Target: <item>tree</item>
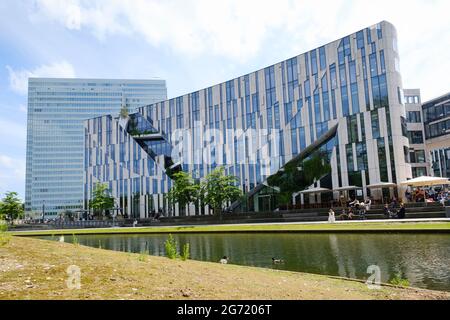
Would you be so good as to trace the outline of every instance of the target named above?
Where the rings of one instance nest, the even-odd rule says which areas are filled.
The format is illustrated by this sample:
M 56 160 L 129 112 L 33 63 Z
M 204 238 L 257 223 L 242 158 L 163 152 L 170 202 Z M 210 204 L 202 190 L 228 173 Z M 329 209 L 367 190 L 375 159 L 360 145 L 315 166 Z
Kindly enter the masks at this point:
M 278 171 L 277 173 L 269 177 L 267 181 L 270 186 L 280 188 L 279 196 L 279 204 L 287 205 L 290 203 L 293 193 L 306 188 L 325 175 L 331 172 L 331 167 L 327 160 L 327 155 L 321 151 L 317 151 L 306 159 L 294 160 L 289 162 L 284 166 L 283 170 Z
M 120 113 L 120 117 L 123 118 L 127 118 L 129 114 L 128 109 L 126 105 L 123 105 L 121 108 Z
M 238 179 L 234 176 L 224 175 L 224 167 L 218 167 L 205 177 L 201 184 L 201 188 L 204 194 L 203 196 L 205 204 L 209 205 L 209 207 L 213 209 L 214 214 L 220 214 L 225 205 L 230 202 L 237 200 L 241 195 L 241 191 L 235 184 Z
M 21 201 L 18 197 L 18 192 L 7 192 L 3 198 L 0 203 L 0 219 L 5 219 L 9 220 L 12 224 L 14 220 L 23 217 L 24 211 L 23 206 Z
M 106 210 L 110 209 L 114 207 L 114 198 L 109 195 L 108 189 L 108 185 L 105 183 L 97 183 L 95 186 L 93 193 L 93 197 L 90 201 L 89 203 L 89 207 L 93 209 L 95 215 L 95 212 L 100 213 L 98 214 L 102 216 L 104 214 L 104 210 Z
M 196 202 L 198 198 L 199 185 L 195 183 L 188 173 L 181 171 L 173 174 L 173 179 L 174 183 L 170 191 L 168 192 L 167 197 L 170 205 L 173 206 L 177 203 L 179 204 L 180 213 L 184 211 L 186 207 L 189 203 Z

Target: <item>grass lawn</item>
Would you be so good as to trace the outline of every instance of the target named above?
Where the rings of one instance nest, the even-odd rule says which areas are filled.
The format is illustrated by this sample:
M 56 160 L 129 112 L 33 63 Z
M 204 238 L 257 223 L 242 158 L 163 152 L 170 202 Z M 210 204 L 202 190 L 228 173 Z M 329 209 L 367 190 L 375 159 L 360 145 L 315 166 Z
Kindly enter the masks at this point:
M 316 275 L 233 265 L 224 265 L 208 262 L 172 260 L 168 258 L 119 252 L 99 249 L 73 244 L 21 237 L 12 237 L 9 243 L 0 247 L 0 299 L 227 299 L 450 299 L 450 293 L 411 288 L 401 288 L 383 285 L 379 290 L 369 289 L 364 283 Z M 81 289 L 68 289 L 65 281 L 69 278 L 66 269 L 71 265 L 77 265 L 81 270 Z
M 40 236 L 51 235 L 74 234 L 111 234 L 156 233 L 192 233 L 231 232 L 450 232 L 450 222 L 365 222 L 361 223 L 345 223 L 323 224 L 275 224 L 231 225 L 186 226 L 161 226 L 147 227 L 125 228 L 107 228 L 85 229 L 44 230 L 32 231 L 15 231 L 11 232 L 12 235 L 23 236 Z

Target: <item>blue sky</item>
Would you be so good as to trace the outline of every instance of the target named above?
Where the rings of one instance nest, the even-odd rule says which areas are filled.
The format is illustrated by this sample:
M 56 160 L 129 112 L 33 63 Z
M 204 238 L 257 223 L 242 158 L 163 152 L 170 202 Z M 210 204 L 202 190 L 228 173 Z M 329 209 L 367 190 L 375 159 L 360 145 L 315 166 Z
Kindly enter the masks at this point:
M 450 72 L 450 18 L 450 0 L 373 1 L 357 0 L 272 1 L 260 0 L 200 1 L 175 0 L 154 1 L 136 0 L 130 1 L 108 0 L 0 0 L 0 195 L 9 190 L 17 191 L 24 198 L 26 133 L 27 77 L 32 76 L 114 78 L 161 78 L 167 81 L 168 97 L 173 97 L 242 75 L 296 55 L 383 20 L 388 20 L 397 27 L 404 88 L 421 88 L 424 101 L 450 91 L 448 76 Z

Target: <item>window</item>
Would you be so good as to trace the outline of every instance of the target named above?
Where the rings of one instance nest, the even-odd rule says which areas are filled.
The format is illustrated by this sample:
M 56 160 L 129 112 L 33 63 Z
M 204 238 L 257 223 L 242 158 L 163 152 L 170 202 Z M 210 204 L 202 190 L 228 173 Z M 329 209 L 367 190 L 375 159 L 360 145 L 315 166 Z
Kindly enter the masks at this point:
M 347 146 L 346 144 L 346 150 L 347 166 L 347 170 L 350 172 L 356 171 L 354 170 L 353 153 L 353 149 L 352 144 L 348 144 Z
M 348 137 L 348 141 L 353 143 L 358 141 L 358 133 L 357 118 L 356 116 L 358 115 L 353 115 L 349 117 L 347 117 L 347 127 Z
M 423 137 L 422 131 L 408 131 L 408 135 L 409 141 L 411 144 L 421 144 L 424 142 Z
M 384 54 L 384 50 L 380 50 L 380 60 L 381 72 L 382 74 L 386 73 L 385 58 Z
M 318 73 L 317 64 L 317 55 L 316 50 L 312 50 L 310 54 L 311 60 L 311 64 L 312 74 L 314 75 Z
M 274 66 L 272 66 L 265 69 L 265 80 L 266 94 L 267 108 L 271 107 L 276 101 L 275 80 L 274 70 Z
M 320 102 L 319 94 L 317 93 L 318 94 L 314 94 L 314 108 L 315 122 L 318 123 L 321 121 L 321 117 Z
M 416 150 L 411 152 L 410 151 L 410 155 L 411 163 L 425 163 L 426 161 L 425 155 L 425 151 L 423 150 Z
M 377 62 L 377 60 L 376 53 L 374 53 L 369 55 L 370 71 L 371 76 L 373 77 L 377 75 L 378 75 Z
M 292 129 L 291 132 L 292 151 L 293 156 L 298 154 L 297 135 L 297 131 L 296 129 Z
M 290 103 L 285 103 L 285 123 L 287 123 L 291 120 L 292 116 L 292 102 L 288 102 Z
M 342 109 L 343 115 L 344 117 L 349 115 L 349 106 L 348 93 L 347 86 L 343 86 L 342 88 L 341 86 L 341 93 Z
M 376 110 L 372 111 L 371 112 L 371 119 L 372 133 L 373 139 L 376 139 L 380 137 L 379 120 L 378 111 Z
M 326 60 L 325 47 L 320 47 L 319 50 L 320 69 L 321 70 L 327 69 L 326 68 Z
M 420 123 L 421 121 L 421 115 L 420 111 L 411 111 L 407 112 L 407 117 L 408 123 Z
M 358 31 L 360 32 L 357 32 L 356 36 L 357 44 L 357 48 L 359 49 L 364 48 L 364 35 L 363 31 Z
M 331 89 L 336 89 L 337 87 L 336 67 L 333 63 L 330 67 L 330 73 Z
M 352 111 L 354 114 L 360 112 L 359 101 L 358 91 L 358 87 L 356 83 L 352 84 L 351 85 L 351 93 L 352 107 Z
M 407 124 L 406 118 L 402 117 L 401 118 L 401 124 L 402 134 L 404 137 L 408 137 Z M 390 122 L 388 123 L 389 127 L 388 127 L 390 131 Z
M 426 167 L 414 167 L 412 168 L 412 172 L 413 178 L 414 178 L 422 176 L 426 176 L 427 175 L 426 171 Z

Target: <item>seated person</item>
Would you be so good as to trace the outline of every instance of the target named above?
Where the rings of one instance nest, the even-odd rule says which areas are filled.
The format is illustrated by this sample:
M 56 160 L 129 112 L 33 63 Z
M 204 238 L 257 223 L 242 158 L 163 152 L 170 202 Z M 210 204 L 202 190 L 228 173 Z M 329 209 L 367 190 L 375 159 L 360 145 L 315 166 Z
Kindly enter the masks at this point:
M 405 207 L 403 203 L 401 203 L 400 206 L 400 208 L 397 213 L 397 218 L 400 219 L 404 219 L 406 216 L 406 211 Z
M 349 203 L 350 208 L 351 207 L 355 207 L 359 205 L 359 201 L 355 198 L 352 202 Z
M 385 203 L 384 210 L 384 215 L 386 218 L 390 218 L 391 216 L 391 210 L 390 210 L 388 205 L 386 204 Z

